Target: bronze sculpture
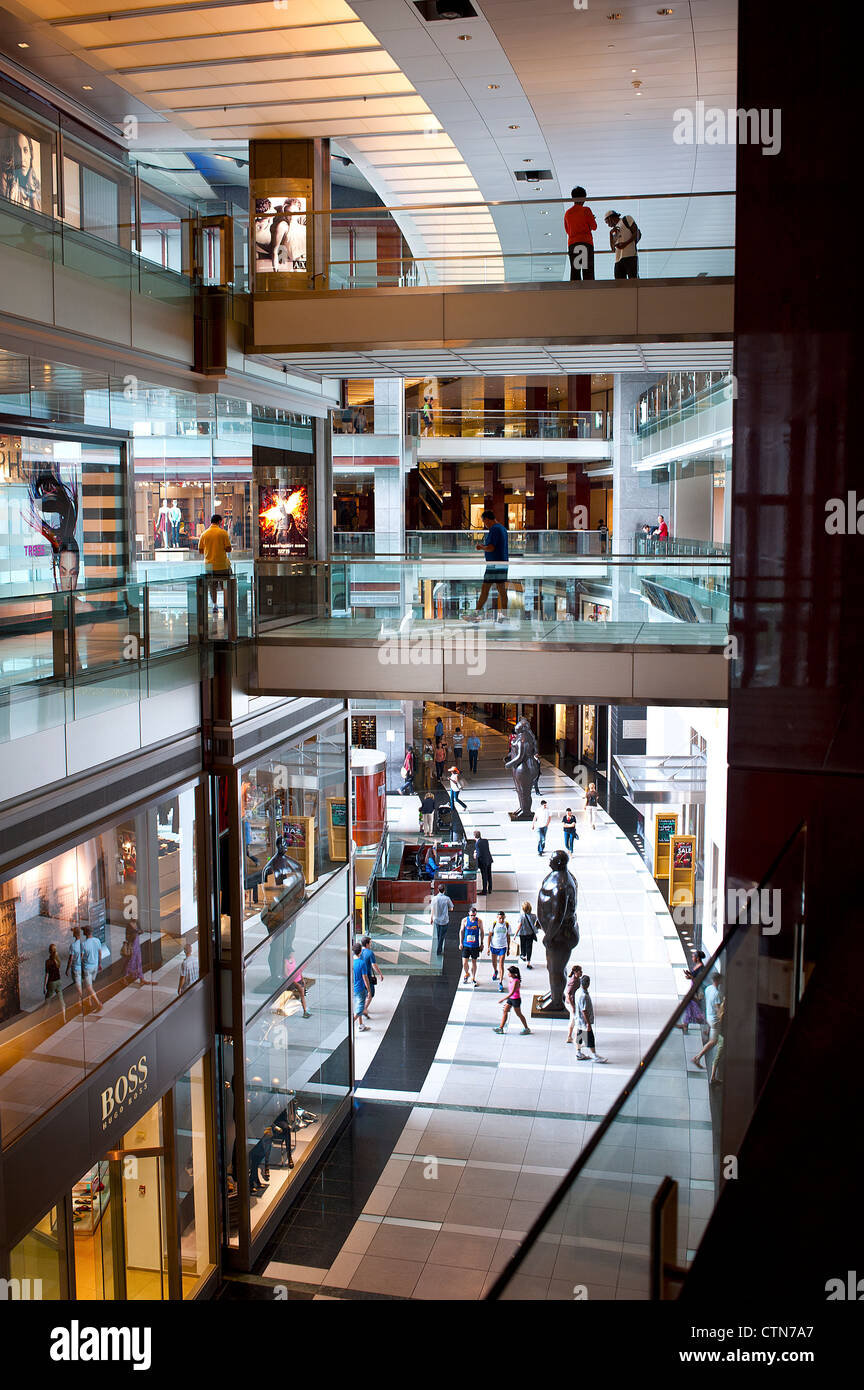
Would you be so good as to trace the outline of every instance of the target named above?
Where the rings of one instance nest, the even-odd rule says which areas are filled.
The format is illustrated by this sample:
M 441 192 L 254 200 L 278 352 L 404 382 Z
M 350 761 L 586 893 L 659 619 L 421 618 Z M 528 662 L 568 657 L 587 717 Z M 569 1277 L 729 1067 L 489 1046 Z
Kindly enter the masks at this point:
M 540 761 L 535 737 L 528 721 L 524 718 L 520 718 L 515 727 L 513 744 L 505 764 L 511 771 L 519 799 L 519 811 L 509 813 L 512 821 L 532 820 L 532 789 L 538 779 L 540 771 Z
M 550 861 L 550 871 L 541 883 L 537 903 L 537 917 L 543 931 L 549 981 L 549 993 L 540 1000 L 536 999 L 531 1014 L 566 1016 L 564 997 L 567 964 L 571 953 L 579 941 L 577 914 L 578 885 L 567 867 L 569 856 L 564 850 L 553 852 Z

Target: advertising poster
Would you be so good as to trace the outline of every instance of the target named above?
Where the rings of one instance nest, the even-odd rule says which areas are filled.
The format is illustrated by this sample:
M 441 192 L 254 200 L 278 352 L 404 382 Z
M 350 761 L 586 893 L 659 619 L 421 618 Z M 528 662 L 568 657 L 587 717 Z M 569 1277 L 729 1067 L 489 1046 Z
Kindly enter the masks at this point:
M 37 212 L 43 212 L 41 153 L 40 144 L 30 136 L 5 124 L 0 124 L 0 196 L 12 203 Z
M 310 258 L 311 219 L 309 215 L 311 184 L 307 181 L 286 179 L 281 182 L 272 180 L 256 181 L 251 190 L 251 209 L 255 248 L 255 286 L 256 290 L 283 289 L 299 276 L 305 288 Z
M 673 836 L 677 833 L 677 815 L 675 816 L 658 816 L 657 821 L 657 838 L 658 844 L 668 844 Z
M 674 867 L 677 869 L 691 869 L 693 866 L 693 846 L 691 842 L 685 842 L 676 844 L 674 848 Z
M 262 559 L 279 560 L 309 557 L 309 507 L 308 488 L 304 485 L 259 487 L 259 554 Z

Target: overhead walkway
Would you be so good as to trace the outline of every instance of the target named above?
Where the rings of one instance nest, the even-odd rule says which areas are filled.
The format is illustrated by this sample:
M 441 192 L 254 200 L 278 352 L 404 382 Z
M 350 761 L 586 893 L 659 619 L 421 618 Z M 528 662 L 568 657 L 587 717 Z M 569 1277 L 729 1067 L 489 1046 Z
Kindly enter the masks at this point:
M 510 560 L 506 618 L 495 616 L 496 591 L 492 590 L 481 622 L 465 621 L 475 607 L 483 574 L 483 560 L 458 555 L 291 564 L 260 578 L 258 627 L 251 693 L 258 695 L 347 693 L 352 696 L 428 697 L 499 700 L 525 699 L 724 704 L 728 696 L 728 561 L 708 559 L 526 556 Z

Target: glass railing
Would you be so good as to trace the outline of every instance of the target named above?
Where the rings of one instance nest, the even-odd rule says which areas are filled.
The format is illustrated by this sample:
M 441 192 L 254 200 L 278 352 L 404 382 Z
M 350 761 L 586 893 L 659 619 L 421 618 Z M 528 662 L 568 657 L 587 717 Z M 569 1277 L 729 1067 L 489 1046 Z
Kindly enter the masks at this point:
M 716 405 L 734 399 L 734 378 L 729 372 L 691 372 L 672 373 L 642 395 L 630 415 L 630 430 L 640 437 L 649 436 Z
M 201 573 L 192 576 L 35 596 L 0 598 L 0 743 L 99 714 L 200 680 L 200 647 L 214 641 L 235 641 L 250 638 L 254 631 L 254 584 L 251 574 L 243 573 L 217 579 Z
M 611 547 L 610 532 L 590 531 L 526 530 L 508 530 L 510 553 L 513 557 L 540 555 L 579 556 L 604 556 Z M 476 554 L 477 547 L 482 541 L 484 532 L 480 530 L 420 530 L 406 532 L 405 538 L 406 554 L 411 557 L 448 554 Z
M 587 1142 L 571 1170 L 487 1295 L 491 1300 L 664 1300 L 677 1298 L 725 1181 L 736 1177 L 737 1154 L 760 1095 L 802 997 L 807 977 L 803 895 L 805 831 L 799 829 L 762 883 L 730 891 L 718 917 L 728 923 L 725 939 L 697 974 L 684 998 L 602 1121 L 588 1114 L 589 1077 L 584 1077 Z M 675 910 L 693 926 L 693 909 L 684 903 Z M 764 904 L 769 900 L 771 921 L 767 922 Z
M 329 273 L 329 289 L 396 286 L 417 287 L 442 285 L 553 282 L 571 278 L 563 218 L 571 199 L 534 197 L 530 199 L 498 202 L 466 201 L 437 203 L 418 200 L 387 208 L 343 208 L 310 212 L 316 226 L 329 221 L 331 257 Z M 638 249 L 640 279 L 729 276 L 734 273 L 734 193 L 728 191 L 673 195 L 635 195 L 591 196 L 587 201 L 598 225 L 594 237 L 596 279 L 614 279 L 615 256 L 604 217 L 612 210 L 634 217 L 641 233 Z M 362 234 L 372 221 L 378 226 L 388 218 L 393 224 L 394 237 L 373 239 Z M 364 248 L 375 244 L 389 248 L 373 257 L 354 256 L 353 246 Z
M 566 645 L 663 645 L 709 647 L 725 643 L 728 629 L 728 563 L 727 559 L 589 556 L 511 556 L 503 595 L 492 574 L 485 594 L 483 558 L 438 555 L 417 558 L 335 559 L 330 562 L 291 562 L 259 576 L 259 630 L 270 632 L 281 629 L 302 641 L 313 637 L 330 641 L 391 642 L 427 629 L 463 642 L 480 600 L 486 605 L 480 620 L 484 637 L 494 641 L 537 642 Z
M 540 411 L 500 410 L 434 410 L 424 415 L 421 410 L 408 411 L 406 417 L 406 433 L 419 437 L 563 440 L 610 440 L 612 436 L 611 413 L 604 411 Z
M 698 557 L 721 558 L 730 556 L 731 548 L 729 542 L 717 542 L 675 537 L 671 537 L 664 541 L 637 532 L 632 539 L 632 553 L 638 556 L 659 557 Z

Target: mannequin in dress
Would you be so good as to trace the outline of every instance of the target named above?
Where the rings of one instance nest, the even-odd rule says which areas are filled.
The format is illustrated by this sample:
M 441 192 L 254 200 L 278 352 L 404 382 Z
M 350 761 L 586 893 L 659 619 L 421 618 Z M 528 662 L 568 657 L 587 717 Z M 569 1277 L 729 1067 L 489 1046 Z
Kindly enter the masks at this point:
M 169 516 L 169 506 L 166 499 L 160 506 L 156 522 L 155 528 L 157 536 L 161 535 L 163 548 L 168 548 L 169 544 L 169 533 L 170 529 Z

